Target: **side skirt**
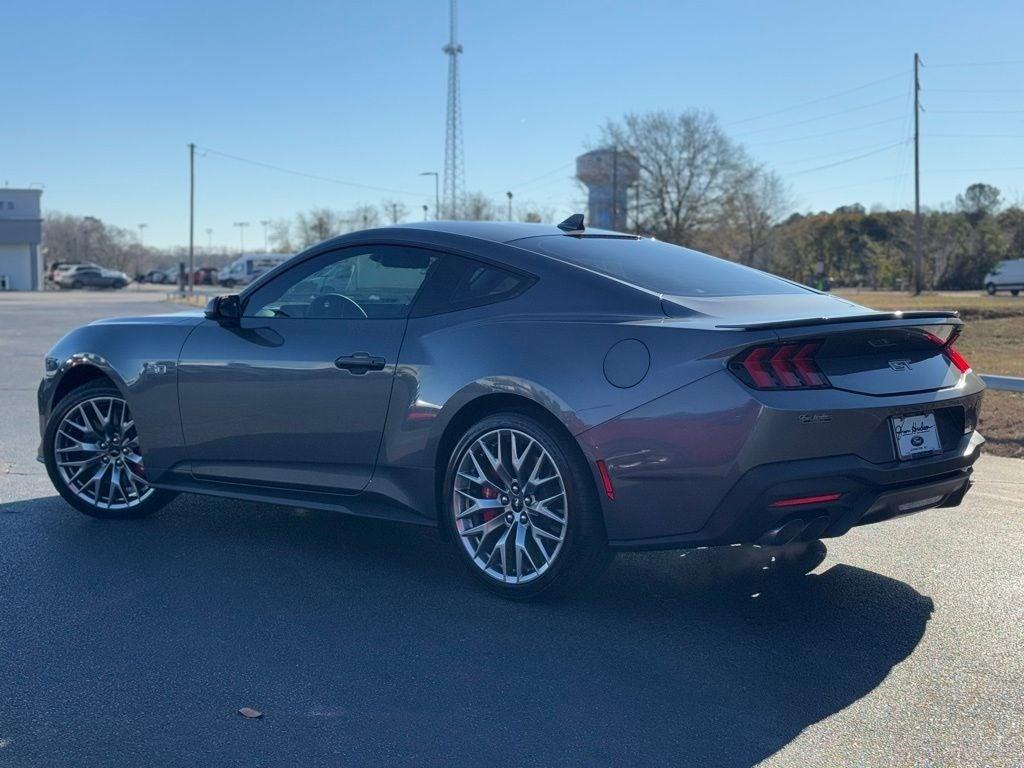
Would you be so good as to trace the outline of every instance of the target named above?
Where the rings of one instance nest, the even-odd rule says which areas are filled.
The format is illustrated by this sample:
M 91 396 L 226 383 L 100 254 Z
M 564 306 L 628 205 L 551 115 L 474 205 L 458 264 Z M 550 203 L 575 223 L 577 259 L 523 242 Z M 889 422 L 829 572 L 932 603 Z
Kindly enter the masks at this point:
M 229 498 L 238 500 L 326 510 L 357 516 L 435 527 L 437 522 L 396 503 L 381 494 L 365 492 L 352 496 L 290 489 L 271 486 L 255 486 L 243 484 L 195 479 L 191 474 L 170 471 L 162 474 L 159 481 L 151 483 L 155 488 L 177 492 Z

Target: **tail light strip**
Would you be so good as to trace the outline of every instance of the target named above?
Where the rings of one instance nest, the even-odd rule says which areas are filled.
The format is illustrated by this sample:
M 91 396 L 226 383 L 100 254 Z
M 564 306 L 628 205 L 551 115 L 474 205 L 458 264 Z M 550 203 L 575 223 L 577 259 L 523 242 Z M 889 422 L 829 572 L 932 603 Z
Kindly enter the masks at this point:
M 818 366 L 814 356 L 820 346 L 818 341 L 761 345 L 751 348 L 730 361 L 729 368 L 747 384 L 758 389 L 800 389 L 830 387 L 829 382 Z

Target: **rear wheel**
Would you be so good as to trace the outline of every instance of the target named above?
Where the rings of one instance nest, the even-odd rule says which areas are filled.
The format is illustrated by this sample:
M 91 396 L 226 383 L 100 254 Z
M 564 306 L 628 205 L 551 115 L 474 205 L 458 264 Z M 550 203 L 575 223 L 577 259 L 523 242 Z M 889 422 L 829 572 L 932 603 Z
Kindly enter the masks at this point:
M 510 412 L 486 417 L 466 431 L 450 457 L 444 489 L 444 516 L 457 552 L 474 576 L 492 591 L 513 599 L 528 599 L 544 593 L 565 592 L 597 577 L 610 558 L 592 477 L 577 450 L 566 438 L 525 414 Z
M 986 291 L 988 295 L 994 295 L 996 292 L 996 286 L 992 283 L 988 283 L 985 287 Z
M 91 516 L 103 518 L 141 518 L 153 513 L 172 499 L 177 494 L 152 488 L 147 481 L 134 420 L 127 404 L 117 388 L 105 382 L 91 382 L 66 395 L 54 409 L 46 429 L 43 441 L 45 465 L 51 480 L 63 498 L 80 511 Z
M 72 282 L 71 287 L 73 289 L 80 289 L 84 286 L 83 285 L 81 281 L 76 280 Z

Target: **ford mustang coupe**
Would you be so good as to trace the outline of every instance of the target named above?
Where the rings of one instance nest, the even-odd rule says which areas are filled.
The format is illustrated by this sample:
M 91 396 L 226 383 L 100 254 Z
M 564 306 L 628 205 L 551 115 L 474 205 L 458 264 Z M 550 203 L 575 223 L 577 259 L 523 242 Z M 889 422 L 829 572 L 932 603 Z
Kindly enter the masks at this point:
M 74 508 L 99 518 L 138 518 L 154 512 L 180 491 L 325 509 L 438 527 L 480 582 L 509 597 L 524 598 L 593 580 L 615 550 L 661 549 L 745 543 L 780 545 L 843 535 L 855 526 L 961 502 L 983 439 L 975 430 L 984 386 L 954 345 L 963 323 L 953 312 L 879 312 L 741 265 L 647 238 L 589 229 L 578 214 L 557 227 L 508 223 L 435 222 L 358 232 L 326 241 L 268 272 L 240 293 L 213 298 L 204 312 L 100 320 L 70 332 L 48 353 L 38 399 L 42 439 L 39 453 L 57 490 Z

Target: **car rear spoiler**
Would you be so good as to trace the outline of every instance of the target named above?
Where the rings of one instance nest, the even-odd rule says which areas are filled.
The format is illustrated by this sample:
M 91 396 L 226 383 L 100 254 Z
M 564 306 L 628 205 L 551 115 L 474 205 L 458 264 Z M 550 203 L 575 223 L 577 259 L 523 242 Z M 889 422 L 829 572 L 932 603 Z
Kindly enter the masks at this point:
M 825 324 L 853 323 L 879 321 L 927 319 L 941 319 L 954 320 L 956 325 L 962 325 L 958 311 L 939 311 L 919 310 L 911 311 L 877 312 L 862 314 L 833 317 L 814 317 L 774 321 L 716 325 L 716 328 L 740 330 L 766 330 L 792 328 Z

